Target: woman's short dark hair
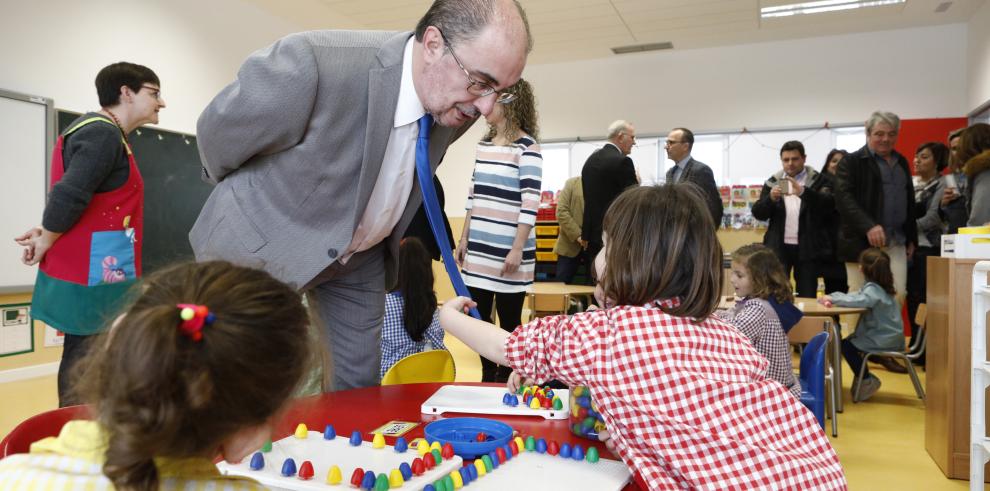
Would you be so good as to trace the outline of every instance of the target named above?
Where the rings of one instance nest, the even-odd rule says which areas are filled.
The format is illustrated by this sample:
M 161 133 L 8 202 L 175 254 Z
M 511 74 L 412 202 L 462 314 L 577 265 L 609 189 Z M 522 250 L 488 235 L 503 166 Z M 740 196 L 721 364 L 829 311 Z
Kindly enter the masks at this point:
M 709 316 L 720 302 L 722 278 L 722 248 L 715 234 L 715 228 L 699 188 L 689 183 L 629 188 L 618 197 L 608 209 L 604 218 L 603 229 L 606 241 L 606 266 L 601 283 L 605 296 L 619 305 L 642 305 L 656 300 L 677 298 L 680 302 L 675 307 L 662 307 L 667 314 L 700 320 Z
M 825 160 L 822 168 L 820 172 L 824 174 L 828 173 L 829 164 L 836 153 L 841 154 L 845 157 L 849 153 L 845 150 L 841 149 L 833 148 L 828 154 Z
M 159 77 L 150 69 L 142 65 L 125 62 L 119 62 L 104 67 L 96 76 L 95 83 L 101 107 L 109 107 L 119 104 L 120 88 L 125 85 L 135 92 L 139 92 L 143 84 L 150 83 L 160 87 Z
M 401 240 L 398 263 L 396 292 L 400 294 L 403 300 L 403 325 L 412 340 L 416 342 L 422 341 L 425 332 L 432 322 L 433 315 L 437 307 L 437 296 L 434 289 L 434 276 L 432 268 L 432 258 L 426 247 L 417 237 L 407 237 Z
M 947 146 L 940 142 L 933 141 L 920 144 L 916 151 L 916 155 L 926 149 L 930 151 L 936 164 L 936 169 L 939 174 L 948 166 L 949 156 L 949 150 Z

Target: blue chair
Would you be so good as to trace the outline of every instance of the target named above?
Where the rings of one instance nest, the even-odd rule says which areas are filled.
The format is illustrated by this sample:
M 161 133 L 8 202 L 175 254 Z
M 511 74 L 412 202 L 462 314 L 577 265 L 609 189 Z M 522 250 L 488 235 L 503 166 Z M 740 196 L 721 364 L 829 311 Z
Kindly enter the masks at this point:
M 799 378 L 801 386 L 801 402 L 812 411 L 821 426 L 825 429 L 825 405 L 826 401 L 825 372 L 825 349 L 828 338 L 828 332 L 820 332 L 811 339 L 801 354 Z

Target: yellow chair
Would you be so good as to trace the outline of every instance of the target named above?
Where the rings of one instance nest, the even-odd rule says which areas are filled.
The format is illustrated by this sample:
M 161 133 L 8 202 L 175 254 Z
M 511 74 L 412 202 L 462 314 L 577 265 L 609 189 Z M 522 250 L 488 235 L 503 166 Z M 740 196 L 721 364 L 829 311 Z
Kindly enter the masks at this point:
M 442 382 L 454 382 L 456 373 L 453 358 L 448 350 L 432 350 L 413 354 L 401 359 L 388 369 L 381 381 L 381 386 L 417 383 Z

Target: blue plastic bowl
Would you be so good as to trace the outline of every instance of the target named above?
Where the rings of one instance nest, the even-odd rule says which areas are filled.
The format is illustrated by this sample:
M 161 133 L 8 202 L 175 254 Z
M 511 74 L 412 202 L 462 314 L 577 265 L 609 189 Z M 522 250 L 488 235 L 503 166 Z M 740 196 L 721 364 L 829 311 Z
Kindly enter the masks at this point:
M 451 443 L 455 454 L 465 459 L 475 459 L 507 444 L 513 434 L 513 428 L 506 424 L 498 421 L 482 418 L 466 417 L 443 419 L 429 423 L 424 429 L 425 438 L 430 442 L 438 441 L 442 444 Z M 487 436 L 487 441 L 477 443 L 476 439 L 479 432 L 484 432 Z

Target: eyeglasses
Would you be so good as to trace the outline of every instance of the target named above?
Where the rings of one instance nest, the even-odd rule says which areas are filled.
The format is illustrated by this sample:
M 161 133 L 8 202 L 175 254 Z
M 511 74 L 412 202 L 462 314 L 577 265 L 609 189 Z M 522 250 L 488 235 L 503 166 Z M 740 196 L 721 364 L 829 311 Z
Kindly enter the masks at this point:
M 502 104 L 507 104 L 515 100 L 516 95 L 511 93 L 498 91 L 493 87 L 485 82 L 479 81 L 472 77 L 469 72 L 464 66 L 455 54 L 451 45 L 442 32 L 438 29 L 447 49 L 450 53 L 457 64 L 465 74 L 469 81 L 467 89 L 469 93 L 478 97 L 485 97 L 497 92 L 496 102 Z
M 150 93 L 155 99 L 160 101 L 161 99 L 161 89 L 157 87 L 155 87 L 148 85 L 142 85 L 141 88 L 149 89 Z
M 678 141 L 670 140 L 666 140 L 666 146 L 674 146 L 672 145 L 683 143 L 687 143 L 684 141 Z

